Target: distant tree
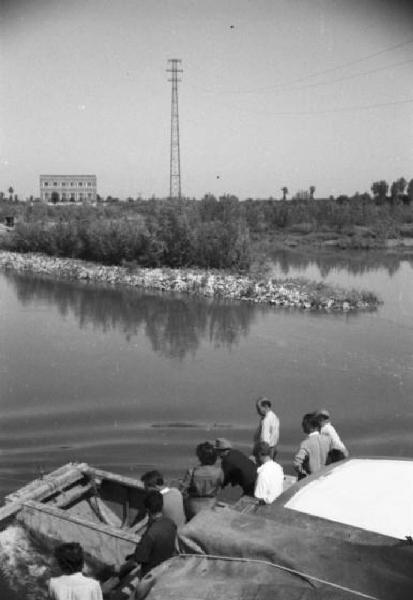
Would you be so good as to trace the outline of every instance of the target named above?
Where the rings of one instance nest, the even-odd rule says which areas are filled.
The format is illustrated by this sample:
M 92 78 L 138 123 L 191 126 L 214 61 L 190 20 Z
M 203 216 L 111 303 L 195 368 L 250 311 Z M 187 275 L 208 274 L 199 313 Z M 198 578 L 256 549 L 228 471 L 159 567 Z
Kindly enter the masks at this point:
M 222 220 L 226 222 L 235 219 L 239 216 L 239 200 L 237 196 L 228 194 L 219 197 L 219 204 L 221 215 Z
M 283 198 L 281 199 L 286 200 L 287 200 L 287 196 L 289 192 L 288 193 L 288 188 L 284 186 L 284 187 L 281 188 L 281 190 L 283 194 Z
M 413 179 L 411 179 L 408 184 L 407 189 L 407 194 L 408 202 L 410 205 L 413 201 Z
M 407 184 L 407 182 L 404 177 L 402 177 L 392 183 L 390 191 L 390 195 L 392 200 L 392 202 L 396 202 L 403 194 L 406 188 Z
M 13 196 L 14 190 L 12 186 L 11 185 L 8 189 L 9 196 L 9 200 L 12 200 L 13 198 Z
M 377 203 L 382 203 L 385 201 L 389 187 L 386 181 L 384 180 L 379 180 L 381 181 L 374 182 L 371 187 L 371 190 L 375 198 Z
M 5 192 L 0 192 L 0 202 L 4 201 L 5 196 L 4 193 Z
M 294 195 L 294 199 L 301 200 L 309 200 L 310 198 L 310 194 L 308 190 L 300 190 Z
M 371 196 L 368 192 L 364 192 L 364 193 L 360 195 L 360 200 L 365 203 L 367 203 L 371 201 Z
M 310 193 L 310 199 L 313 200 L 314 198 L 314 194 L 316 190 L 316 187 L 312 185 L 309 189 Z
M 217 198 L 212 194 L 208 193 L 201 199 L 199 207 L 200 214 L 201 220 L 206 221 L 210 221 L 215 219 L 219 216 L 220 208 Z
M 336 199 L 337 204 L 341 205 L 349 201 L 349 197 L 347 195 L 341 194 L 343 195 L 339 195 Z

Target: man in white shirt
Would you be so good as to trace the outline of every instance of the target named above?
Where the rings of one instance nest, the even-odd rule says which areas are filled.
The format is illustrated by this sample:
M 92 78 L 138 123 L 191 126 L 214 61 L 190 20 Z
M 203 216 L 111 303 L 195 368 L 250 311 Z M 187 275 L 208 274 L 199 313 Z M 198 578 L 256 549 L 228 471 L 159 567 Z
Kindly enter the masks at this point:
M 254 455 L 259 466 L 257 470 L 257 477 L 254 495 L 260 504 L 271 504 L 283 491 L 284 474 L 282 467 L 271 458 L 269 445 L 265 442 L 257 442 L 254 447 Z
M 332 425 L 329 412 L 325 409 L 319 409 L 316 413 L 320 426 L 320 434 L 329 437 L 332 443 L 332 452 L 336 454 L 339 457 L 332 461 L 333 463 L 337 460 L 346 458 L 349 456 L 349 452 L 339 436 L 334 426 Z
M 87 577 L 82 574 L 82 570 L 84 565 L 84 559 L 82 547 L 77 543 L 65 543 L 57 547 L 55 551 L 55 556 L 59 566 L 63 573 L 61 576 L 51 578 L 49 582 L 49 598 L 52 600 L 102 600 L 102 592 L 99 582 L 91 577 Z
M 270 458 L 274 457 L 279 439 L 280 422 L 277 416 L 271 409 L 271 402 L 264 396 L 262 396 L 256 400 L 256 408 L 257 412 L 260 417 L 260 421 L 254 436 L 254 443 L 261 442 L 259 441 L 265 442 L 270 446 Z
M 171 519 L 176 524 L 177 528 L 182 527 L 186 521 L 184 510 L 183 497 L 181 492 L 177 488 L 173 487 L 169 488 L 164 483 L 163 475 L 157 470 L 149 471 L 142 475 L 141 480 L 144 484 L 146 490 L 157 490 L 163 495 L 163 515 Z

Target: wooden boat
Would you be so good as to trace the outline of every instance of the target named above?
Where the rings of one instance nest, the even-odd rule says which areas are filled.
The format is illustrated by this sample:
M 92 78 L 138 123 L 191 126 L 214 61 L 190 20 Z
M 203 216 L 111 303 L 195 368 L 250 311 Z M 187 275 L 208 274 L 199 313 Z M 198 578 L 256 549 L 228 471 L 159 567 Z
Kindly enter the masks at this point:
M 146 525 L 147 519 L 143 504 L 145 491 L 142 483 L 134 479 L 91 467 L 85 463 L 69 463 L 42 477 L 35 480 L 6 497 L 4 506 L 0 508 L 0 530 L 4 529 L 10 524 L 20 523 L 42 547 L 51 551 L 59 543 L 76 541 L 82 545 L 86 560 L 93 573 L 102 580 L 106 590 L 118 584 L 119 580 L 110 576 L 113 571 L 124 563 L 125 556 L 132 553 Z M 128 580 L 132 582 L 132 574 Z

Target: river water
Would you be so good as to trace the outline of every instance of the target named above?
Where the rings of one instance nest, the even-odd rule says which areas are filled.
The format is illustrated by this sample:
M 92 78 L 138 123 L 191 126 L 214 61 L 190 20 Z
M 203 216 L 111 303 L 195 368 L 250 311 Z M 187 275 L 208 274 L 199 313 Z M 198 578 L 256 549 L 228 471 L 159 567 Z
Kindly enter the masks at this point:
M 280 460 L 289 473 L 294 452 L 302 437 L 300 424 L 303 413 L 322 407 L 330 409 L 336 427 L 353 455 L 413 456 L 413 263 L 393 256 L 359 255 L 357 260 L 315 259 L 292 254 L 278 254 L 273 257 L 273 273 L 282 277 L 304 276 L 377 292 L 385 303 L 371 313 L 322 314 L 243 303 L 215 301 L 72 282 L 61 282 L 9 272 L 0 272 L 0 496 L 4 495 L 40 474 L 73 459 L 137 477 L 146 470 L 157 467 L 169 477 L 179 477 L 194 461 L 194 448 L 198 442 L 224 436 L 248 452 L 257 422 L 253 400 L 262 393 L 270 398 L 281 421 Z

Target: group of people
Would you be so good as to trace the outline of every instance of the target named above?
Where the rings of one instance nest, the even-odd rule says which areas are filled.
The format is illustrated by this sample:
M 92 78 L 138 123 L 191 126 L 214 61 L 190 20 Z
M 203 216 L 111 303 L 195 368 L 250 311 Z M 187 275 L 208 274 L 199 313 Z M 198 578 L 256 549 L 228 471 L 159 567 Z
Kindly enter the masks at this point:
M 254 443 L 252 455 L 248 456 L 232 446 L 231 442 L 223 438 L 216 439 L 215 444 L 207 442 L 198 445 L 196 449 L 199 465 L 188 470 L 179 488 L 184 497 L 185 512 L 187 519 L 191 518 L 201 510 L 211 507 L 215 504 L 218 492 L 229 484 L 240 486 L 244 495 L 255 498 L 257 503 L 270 504 L 282 493 L 284 485 L 284 473 L 282 467 L 276 460 L 280 431 L 280 420 L 272 409 L 271 401 L 262 395 L 256 402 L 256 409 L 259 416 L 259 423 L 254 435 Z M 294 458 L 293 465 L 299 479 L 315 473 L 327 464 L 346 458 L 349 454 L 331 422 L 329 413 L 325 408 L 303 416 L 302 427 L 306 437 L 302 442 Z
M 141 476 L 146 492 L 144 503 L 149 518 L 147 529 L 131 555 L 127 556 L 118 574 L 120 577 L 140 566 L 140 576 L 144 577 L 153 568 L 174 555 L 177 531 L 189 520 L 199 512 L 214 507 L 219 492 L 228 485 L 240 486 L 244 495 L 251 497 L 255 503 L 269 505 L 283 492 L 284 482 L 283 468 L 276 460 L 280 429 L 280 421 L 272 409 L 271 400 L 262 396 L 256 402 L 256 409 L 259 416 L 259 423 L 255 433 L 252 456 L 248 456 L 240 450 L 233 447 L 232 443 L 224 438 L 217 438 L 214 443 L 207 441 L 199 444 L 195 449 L 199 464 L 189 469 L 177 487 L 167 486 L 161 473 L 157 470 L 148 471 Z M 327 464 L 346 458 L 349 454 L 331 422 L 329 412 L 323 409 L 303 415 L 302 428 L 306 436 L 300 445 L 293 462 L 298 479 L 314 474 Z M 84 586 L 85 594 L 78 597 L 84 600 L 101 600 L 100 584 L 82 576 L 83 557 L 79 544 L 63 544 L 58 550 L 56 556 L 64 574 L 61 578 L 53 578 L 50 583 L 50 595 L 53 600 L 65 600 L 70 597 L 64 591 L 73 586 L 78 588 Z

